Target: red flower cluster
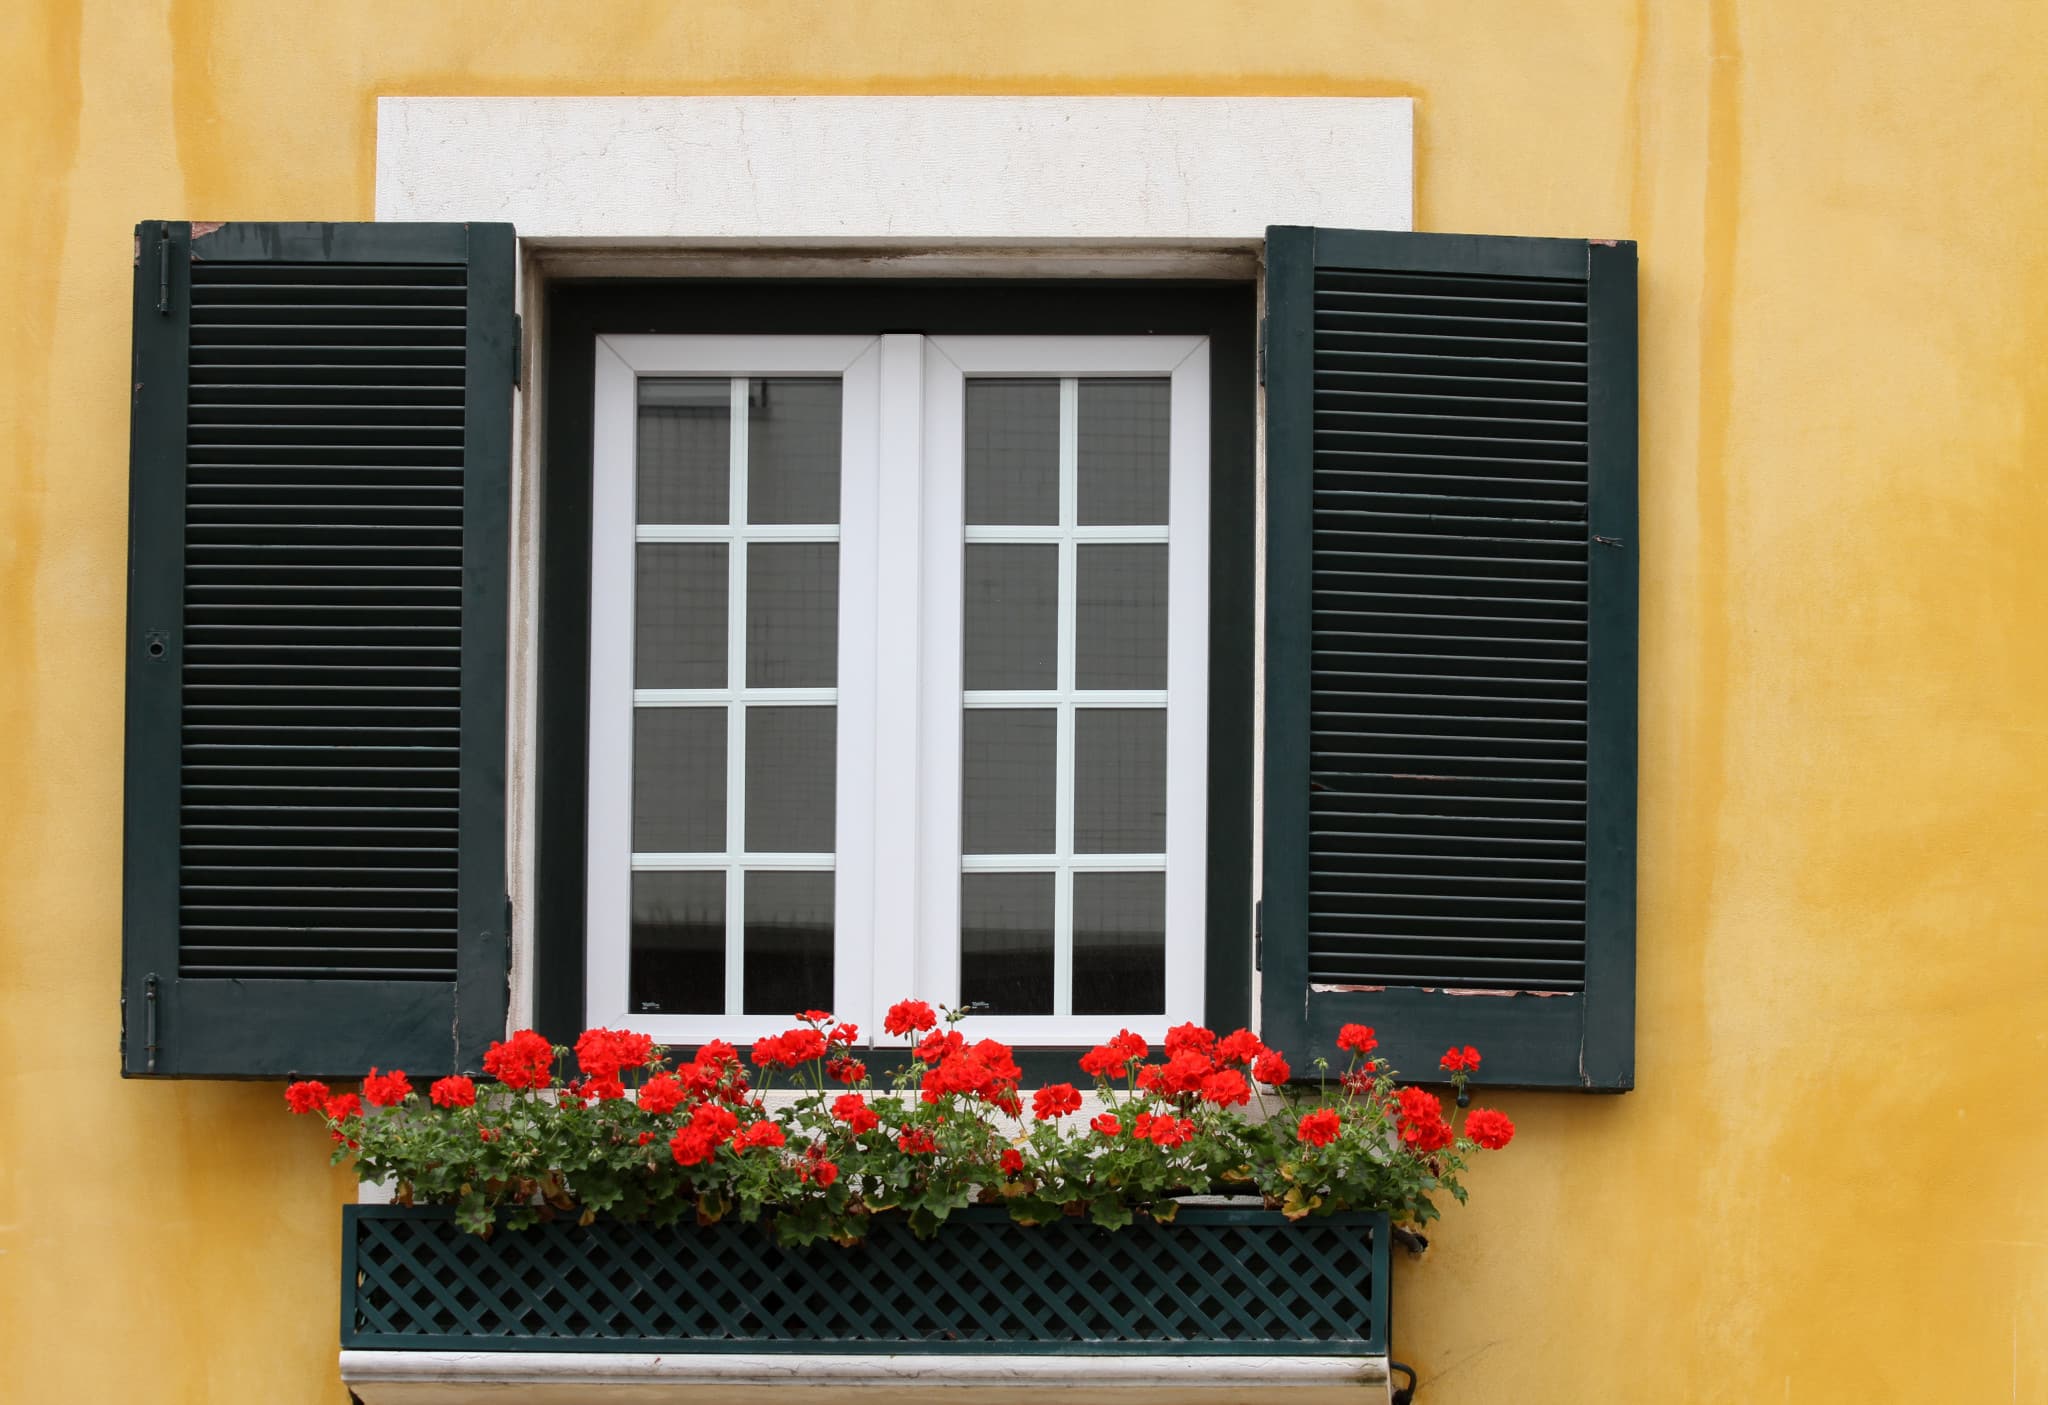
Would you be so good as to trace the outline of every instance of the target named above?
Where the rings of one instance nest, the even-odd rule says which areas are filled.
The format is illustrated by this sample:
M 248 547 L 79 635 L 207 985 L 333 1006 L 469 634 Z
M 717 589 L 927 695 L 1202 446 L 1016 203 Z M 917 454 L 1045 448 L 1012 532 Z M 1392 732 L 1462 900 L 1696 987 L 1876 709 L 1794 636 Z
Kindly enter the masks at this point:
M 1095 1078 L 1113 1077 L 1126 1072 L 1130 1064 L 1144 1060 L 1149 1055 L 1149 1046 L 1143 1038 L 1126 1030 L 1120 1030 L 1116 1036 L 1091 1050 L 1080 1059 L 1080 1066 L 1084 1072 Z
M 1447 1050 L 1439 1063 L 1443 1070 L 1453 1072 L 1478 1070 L 1481 1060 L 1481 1055 L 1475 1047 L 1467 1045 L 1461 1049 L 1455 1047 Z
M 1442 1106 L 1436 1096 L 1421 1088 L 1406 1087 L 1398 1090 L 1396 1106 L 1396 1125 L 1401 1141 L 1420 1154 L 1428 1154 L 1450 1146 L 1455 1139 L 1454 1133 L 1443 1117 Z
M 1121 1135 L 1122 1128 L 1118 1116 L 1111 1112 L 1104 1112 L 1093 1118 L 1090 1124 L 1093 1130 L 1104 1137 L 1115 1137 Z
M 373 1065 L 362 1081 L 362 1095 L 371 1105 L 379 1107 L 396 1107 L 413 1095 L 415 1091 L 403 1070 L 394 1070 L 388 1074 L 383 1074 Z
M 1033 1095 L 1033 1115 L 1039 1121 L 1049 1120 L 1075 1112 L 1080 1108 L 1082 1101 L 1081 1095 L 1071 1084 L 1058 1083 L 1042 1086 Z
M 1013 1178 L 1022 1172 L 1025 1163 L 1021 1151 L 1014 1147 L 1004 1149 L 999 1159 L 999 1165 L 1002 1172 L 1006 1177 Z
M 1328 1109 L 1319 1109 L 1302 1116 L 1297 1127 L 1297 1139 L 1303 1143 L 1318 1147 L 1326 1146 L 1338 1136 L 1341 1129 L 1341 1119 L 1335 1111 Z
M 453 1075 L 436 1080 L 430 1087 L 430 1099 L 435 1106 L 447 1109 L 465 1108 L 473 1106 L 476 1100 L 476 1089 L 473 1079 L 463 1075 Z
M 851 1092 L 841 1095 L 833 1101 L 831 1111 L 834 1118 L 846 1124 L 852 1134 L 858 1136 L 879 1126 L 879 1118 L 869 1106 L 865 1098 L 858 1092 Z
M 780 1148 L 786 1144 L 786 1138 L 781 1126 L 771 1119 L 762 1119 L 749 1124 L 734 1134 L 732 1144 L 735 1151 L 742 1152 L 755 1148 Z
M 814 1028 L 795 1028 L 776 1036 L 766 1037 L 756 1041 L 752 1048 L 752 1062 L 759 1067 L 774 1065 L 792 1067 L 824 1056 L 829 1048 L 824 1032 Z
M 1016 1087 L 1022 1075 L 1009 1046 L 988 1038 L 969 1046 L 955 1030 L 929 1035 L 917 1048 L 916 1057 L 932 1065 L 920 1083 L 921 1096 L 928 1104 L 947 1094 L 970 1094 L 1014 1116 L 1021 1109 Z
M 1341 1026 L 1336 1043 L 1339 1049 L 1363 1056 L 1371 1054 L 1378 1046 L 1374 1028 L 1354 1023 L 1348 1023 Z
M 927 1130 L 913 1127 L 904 1129 L 897 1139 L 898 1148 L 907 1154 L 915 1155 L 935 1154 L 938 1148 L 935 1140 Z
M 1131 1133 L 1134 1138 L 1147 1140 L 1163 1148 L 1171 1148 L 1183 1144 L 1192 1139 L 1196 1129 L 1193 1121 L 1169 1115 L 1157 1115 L 1139 1112 L 1133 1121 Z
M 1269 1049 L 1257 1057 L 1253 1066 L 1253 1077 L 1261 1084 L 1276 1087 L 1285 1085 L 1291 1077 L 1291 1069 L 1285 1058 L 1279 1051 Z
M 1137 1088 L 1166 1096 L 1195 1095 L 1219 1107 L 1249 1104 L 1253 1091 L 1242 1069 L 1250 1068 L 1252 1077 L 1273 1087 L 1286 1082 L 1292 1073 L 1283 1057 L 1268 1048 L 1249 1030 L 1239 1029 L 1219 1039 L 1212 1030 L 1189 1023 L 1169 1029 L 1165 1042 L 1166 1062 L 1140 1065 L 1135 1072 Z M 1121 1052 L 1105 1044 L 1082 1059 L 1082 1069 L 1096 1074 L 1106 1067 L 1120 1067 L 1122 1059 L 1113 1064 L 1106 1055 Z M 1146 1045 L 1131 1035 L 1140 1058 Z
M 326 1084 L 315 1080 L 293 1082 L 286 1090 L 285 1097 L 289 1110 L 294 1114 L 307 1114 L 323 1108 L 331 1095 L 330 1090 Z
M 885 1031 L 894 1036 L 905 1037 L 914 1032 L 930 1031 L 937 1026 L 937 1015 L 927 1002 L 916 1000 L 905 1000 L 892 1005 L 885 1015 L 884 1024 Z
M 716 1103 L 702 1103 L 692 1112 L 686 1124 L 675 1132 L 670 1143 L 672 1156 L 678 1164 L 686 1167 L 700 1164 L 714 1157 L 718 1145 L 733 1137 L 739 1129 L 739 1118 L 729 1109 Z
M 1496 1110 L 1475 1107 L 1466 1115 L 1465 1132 L 1477 1145 L 1488 1150 L 1500 1150 L 1511 1141 L 1515 1132 L 1514 1124 L 1507 1115 Z
M 492 1043 L 484 1058 L 484 1070 L 509 1088 L 524 1090 L 544 1088 L 552 1082 L 554 1049 L 546 1039 L 531 1029 L 517 1031 L 508 1041 Z
M 664 1115 L 672 1112 L 684 1102 L 687 1095 L 683 1081 L 674 1075 L 664 1072 L 652 1076 L 639 1089 L 637 1103 L 640 1110 L 653 1115 Z

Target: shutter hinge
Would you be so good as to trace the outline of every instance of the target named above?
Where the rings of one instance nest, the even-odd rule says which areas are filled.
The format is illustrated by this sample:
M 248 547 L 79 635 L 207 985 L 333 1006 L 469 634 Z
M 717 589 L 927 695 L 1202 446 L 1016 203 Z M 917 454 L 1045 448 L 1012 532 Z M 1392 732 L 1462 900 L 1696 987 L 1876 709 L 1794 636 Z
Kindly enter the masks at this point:
M 1257 343 L 1257 384 L 1262 387 L 1267 384 L 1268 339 L 1268 318 L 1262 314 L 1259 321 Z
M 152 971 L 145 978 L 145 1040 L 146 1072 L 155 1073 L 160 1049 L 158 1021 L 160 1004 L 159 991 L 159 977 Z
M 162 222 L 159 227 L 158 260 L 159 288 L 155 310 L 161 315 L 167 315 L 170 309 L 171 263 L 172 243 L 170 225 Z
M 1592 537 L 1593 543 L 1614 547 L 1621 547 L 1625 545 L 1622 539 L 1597 534 Z
M 1263 972 L 1263 901 L 1259 900 L 1254 902 L 1254 971 Z
M 505 898 L 504 910 L 503 943 L 505 958 L 505 970 L 508 982 L 512 971 L 514 957 L 512 936 L 513 932 L 513 900 L 508 893 Z
M 515 312 L 513 316 L 513 332 L 511 356 L 511 380 L 515 389 L 523 388 L 523 316 Z

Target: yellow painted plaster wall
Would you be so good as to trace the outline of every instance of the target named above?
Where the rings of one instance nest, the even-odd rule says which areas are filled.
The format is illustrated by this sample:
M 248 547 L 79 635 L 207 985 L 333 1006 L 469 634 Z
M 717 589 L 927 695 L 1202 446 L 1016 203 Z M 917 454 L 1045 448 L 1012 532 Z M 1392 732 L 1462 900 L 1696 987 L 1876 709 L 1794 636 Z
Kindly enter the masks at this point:
M 126 1084 L 115 1076 L 129 229 L 138 217 L 361 219 L 370 216 L 377 94 L 997 93 L 1402 94 L 1418 98 L 1418 228 L 1638 238 L 1643 251 L 1643 661 L 1640 1090 L 1623 1098 L 1512 1097 L 1523 1134 L 1398 1282 L 1397 1353 L 1422 1369 L 1428 1402 L 2048 1400 L 2048 595 L 2048 6 L 2037 0 L 1294 0 L 665 0 L 287 3 L 246 0 L 14 0 L 0 7 L 0 784 L 0 1400 L 336 1403 L 336 1212 L 348 1189 L 267 1086 Z

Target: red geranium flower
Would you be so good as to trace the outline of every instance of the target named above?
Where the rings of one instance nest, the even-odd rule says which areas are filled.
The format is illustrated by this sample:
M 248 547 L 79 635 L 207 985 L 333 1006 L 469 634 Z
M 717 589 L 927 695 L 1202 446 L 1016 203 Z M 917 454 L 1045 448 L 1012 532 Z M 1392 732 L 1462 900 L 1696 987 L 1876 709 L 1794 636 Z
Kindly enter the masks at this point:
M 1225 1069 L 1207 1076 L 1200 1085 L 1200 1095 L 1206 1101 L 1218 1106 L 1244 1105 L 1250 1103 L 1251 1089 L 1243 1074 L 1234 1069 Z
M 1477 1070 L 1482 1059 L 1476 1047 L 1468 1045 L 1461 1049 L 1454 1047 L 1446 1051 L 1440 1062 L 1441 1069 L 1452 1072 Z
M 835 1099 L 831 1109 L 833 1117 L 847 1125 L 851 1133 L 856 1136 L 871 1130 L 879 1125 L 879 1118 L 859 1093 L 846 1093 Z
M 413 1095 L 414 1090 L 403 1070 L 394 1070 L 388 1074 L 383 1074 L 373 1065 L 362 1082 L 363 1096 L 371 1105 L 381 1107 L 396 1107 Z
M 1115 1137 L 1121 1134 L 1121 1125 L 1118 1118 L 1114 1113 L 1104 1112 L 1093 1118 L 1090 1124 L 1094 1131 L 1105 1137 Z
M 1497 1150 L 1506 1146 L 1514 1136 L 1515 1126 L 1507 1115 L 1496 1110 L 1476 1107 L 1470 1110 L 1465 1121 L 1466 1134 L 1478 1145 L 1489 1150 Z
M 1181 1051 L 1173 1054 L 1157 1075 L 1157 1086 L 1167 1094 L 1198 1093 L 1204 1081 L 1215 1070 L 1215 1066 L 1205 1054 L 1184 1045 Z
M 1113 1077 L 1124 1073 L 1130 1063 L 1146 1058 L 1150 1051 L 1145 1039 L 1126 1030 L 1120 1030 L 1116 1036 L 1091 1050 L 1080 1059 L 1080 1068 L 1092 1077 Z
M 1396 1122 L 1401 1141 L 1419 1153 L 1426 1154 L 1448 1147 L 1454 1139 L 1454 1134 L 1443 1118 L 1441 1102 L 1434 1095 L 1421 1088 L 1406 1087 L 1399 1090 L 1396 1100 L 1397 1117 Z
M 999 1165 L 1002 1172 L 1006 1177 L 1014 1177 L 1023 1171 L 1024 1160 L 1020 1151 L 1014 1147 L 1005 1149 L 1001 1154 Z
M 817 1161 L 810 1171 L 811 1178 L 822 1188 L 830 1187 L 838 1178 L 839 1167 L 831 1161 L 822 1159 Z
M 1190 1052 L 1201 1055 L 1205 1060 L 1210 1059 L 1218 1039 L 1212 1030 L 1189 1022 L 1169 1029 L 1165 1042 L 1165 1050 L 1169 1060 L 1183 1052 Z
M 867 1076 L 866 1066 L 862 1061 L 848 1057 L 840 1057 L 828 1061 L 826 1065 L 826 1073 L 833 1080 L 839 1083 L 848 1085 L 860 1082 Z
M 600 1080 L 616 1080 L 620 1071 L 642 1067 L 652 1059 L 653 1042 L 650 1036 L 634 1032 L 595 1028 L 584 1031 L 577 1039 L 574 1050 L 581 1071 L 592 1078 Z
M 643 1131 L 638 1134 L 637 1143 L 641 1146 L 647 1146 L 654 1140 L 655 1134 L 653 1131 Z
M 786 1144 L 786 1138 L 780 1126 L 772 1120 L 764 1119 L 755 1122 L 736 1132 L 732 1138 L 735 1149 L 742 1151 L 758 1147 L 780 1148 Z
M 653 1075 L 638 1091 L 638 1105 L 640 1110 L 656 1116 L 673 1112 L 685 1099 L 685 1089 L 682 1081 L 675 1076 L 666 1072 Z
M 1033 1115 L 1038 1120 L 1049 1120 L 1072 1113 L 1080 1108 L 1082 1100 L 1080 1094 L 1071 1084 L 1058 1083 L 1042 1086 L 1033 1095 Z
M 1368 1026 L 1353 1023 L 1342 1025 L 1336 1042 L 1340 1049 L 1359 1054 L 1368 1054 L 1378 1047 L 1374 1030 Z
M 1291 1069 L 1283 1055 L 1277 1050 L 1270 1049 L 1258 1056 L 1253 1066 L 1253 1077 L 1260 1083 L 1276 1087 L 1286 1084 L 1291 1077 Z
M 1195 1131 L 1195 1125 L 1192 1120 L 1163 1115 L 1153 1118 L 1144 1134 L 1155 1144 L 1163 1148 L 1170 1148 L 1184 1143 L 1191 1139 Z
M 548 1086 L 552 1082 L 553 1048 L 546 1039 L 532 1029 L 517 1031 L 508 1041 L 492 1043 L 484 1058 L 484 1070 L 507 1086 L 517 1090 L 536 1089 Z
M 295 1114 L 306 1114 L 321 1109 L 332 1092 L 325 1083 L 308 1080 L 295 1082 L 289 1085 L 285 1093 L 285 1099 L 291 1112 Z
M 496 1141 L 500 1135 L 499 1129 L 479 1126 L 478 1131 L 480 1140 L 487 1143 Z
M 1338 1136 L 1341 1128 L 1341 1121 L 1337 1113 L 1328 1109 L 1319 1109 L 1302 1116 L 1297 1128 L 1297 1138 L 1304 1143 L 1319 1147 L 1327 1145 Z
M 901 1037 L 916 1031 L 920 1032 L 932 1030 L 937 1025 L 937 1016 L 929 1003 L 917 1000 L 905 1000 L 892 1005 L 885 1015 L 884 1028 L 889 1034 Z
M 330 1120 L 343 1120 L 350 1117 L 360 1116 L 362 1112 L 362 1102 L 356 1093 L 348 1092 L 329 1096 L 324 1102 L 322 1108 L 324 1116 Z
M 671 1138 L 670 1145 L 672 1156 L 676 1163 L 685 1167 L 698 1165 L 715 1155 L 717 1141 L 705 1131 L 692 1126 L 686 1126 L 677 1130 Z
M 832 1020 L 832 1015 L 828 1012 L 814 1009 L 799 1012 L 793 1017 L 798 1021 L 811 1024 L 820 1025 L 829 1024 Z
M 928 1063 L 938 1063 L 951 1054 L 957 1053 L 966 1047 L 965 1037 L 954 1030 L 934 1030 L 916 1045 L 913 1054 L 918 1060 Z
M 907 1154 L 934 1154 L 937 1150 L 937 1144 L 929 1132 L 921 1128 L 907 1128 L 899 1135 L 898 1144 L 900 1149 Z
M 1214 1053 L 1215 1062 L 1227 1065 L 1242 1065 L 1249 1064 L 1265 1051 L 1265 1047 L 1258 1037 L 1248 1030 L 1240 1028 L 1219 1040 Z
M 857 1042 L 859 1034 L 858 1026 L 850 1023 L 843 1023 L 833 1027 L 828 1036 L 828 1042 L 837 1045 L 851 1045 Z
M 474 1105 L 476 1098 L 475 1084 L 471 1078 L 461 1075 L 453 1075 L 436 1080 L 430 1087 L 430 1099 L 435 1106 L 447 1109 L 466 1108 Z

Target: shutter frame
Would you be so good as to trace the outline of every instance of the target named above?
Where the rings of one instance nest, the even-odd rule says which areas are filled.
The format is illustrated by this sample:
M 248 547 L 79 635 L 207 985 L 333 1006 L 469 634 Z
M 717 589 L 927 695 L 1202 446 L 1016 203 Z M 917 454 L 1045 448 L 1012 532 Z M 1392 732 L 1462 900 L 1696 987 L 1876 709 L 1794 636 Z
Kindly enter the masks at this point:
M 1342 230 L 1287 226 L 1267 230 L 1267 490 L 1262 1029 L 1267 1039 L 1307 1062 L 1319 1055 L 1343 1066 L 1334 1038 L 1344 1022 L 1374 1025 L 1385 1057 L 1407 1078 L 1435 1079 L 1438 1055 L 1451 1044 L 1477 1044 L 1484 1054 L 1482 1084 L 1620 1091 L 1633 1087 L 1636 784 L 1637 486 L 1636 252 L 1633 243 Z M 1411 985 L 1320 991 L 1310 985 L 1311 831 L 1311 683 L 1314 520 L 1315 294 L 1318 269 L 1583 280 L 1587 299 L 1587 755 L 1584 990 L 1565 994 L 1452 994 Z
M 123 898 L 122 1070 L 128 1076 L 258 1077 L 359 1075 L 372 1061 L 425 1075 L 477 1066 L 490 1039 L 502 1036 L 507 1006 L 508 917 L 504 878 L 505 683 L 511 407 L 516 336 L 513 303 L 515 236 L 509 225 L 200 224 L 151 220 L 136 227 L 131 437 Z M 194 261 L 241 263 L 450 265 L 464 267 L 459 704 L 454 980 L 185 977 L 179 971 L 189 414 Z

